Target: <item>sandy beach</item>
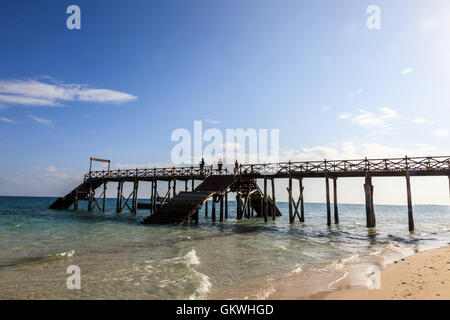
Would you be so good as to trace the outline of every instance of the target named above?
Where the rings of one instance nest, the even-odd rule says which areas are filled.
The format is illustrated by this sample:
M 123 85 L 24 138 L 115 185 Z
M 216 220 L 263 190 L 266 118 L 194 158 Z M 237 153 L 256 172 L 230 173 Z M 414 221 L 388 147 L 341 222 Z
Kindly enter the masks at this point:
M 450 247 L 446 247 L 419 253 L 390 265 L 386 269 L 381 272 L 381 287 L 379 290 L 359 289 L 342 289 L 331 293 L 325 296 L 324 299 L 343 300 L 381 300 L 424 299 L 445 300 L 450 299 Z

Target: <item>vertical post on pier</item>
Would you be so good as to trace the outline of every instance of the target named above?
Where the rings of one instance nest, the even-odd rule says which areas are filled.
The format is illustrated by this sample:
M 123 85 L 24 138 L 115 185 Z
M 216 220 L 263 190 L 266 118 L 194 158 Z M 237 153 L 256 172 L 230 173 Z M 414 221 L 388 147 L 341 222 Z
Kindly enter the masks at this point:
M 267 222 L 268 220 L 268 211 L 267 194 L 267 179 L 268 178 L 264 177 L 264 196 L 263 207 L 263 211 L 264 221 Z
M 247 214 L 246 214 L 248 219 L 251 218 L 251 209 L 252 211 L 251 204 L 251 199 L 252 195 L 249 195 L 247 199 Z
M 292 186 L 292 177 L 290 174 L 289 179 L 288 195 L 289 197 L 289 223 L 293 223 L 294 222 L 293 215 L 293 209 Z
M 276 214 L 276 207 L 275 190 L 275 183 L 274 178 L 271 179 L 272 195 L 272 219 L 275 220 Z
M 154 196 L 154 200 L 152 205 L 153 209 L 153 213 L 154 215 L 157 211 L 157 205 L 158 197 L 157 188 L 157 184 L 158 180 L 154 180 L 154 193 L 153 191 Z
M 133 187 L 133 191 L 132 195 L 133 199 L 132 200 L 132 213 L 135 215 L 137 212 L 137 206 L 138 198 L 137 200 L 138 186 L 139 182 L 136 178 L 134 181 Z
M 199 221 L 199 208 L 194 215 L 194 221 L 197 225 Z
M 208 216 L 208 202 L 210 201 L 206 200 L 205 205 L 205 218 L 209 217 Z
M 152 179 L 151 183 L 151 187 L 150 202 L 150 214 L 152 214 L 153 210 L 153 185 L 154 183 Z
M 173 192 L 172 197 L 175 197 L 176 193 L 176 182 L 177 182 L 175 178 L 173 181 L 174 182 L 173 187 Z
M 366 175 L 364 187 L 365 191 L 366 207 L 366 224 L 368 228 L 374 228 L 376 224 L 374 207 L 373 202 L 373 189 L 372 180 L 371 176 L 367 175 Z
M 191 191 L 194 191 L 195 184 L 195 180 L 196 179 L 192 178 L 191 187 Z
M 215 196 L 216 198 L 215 194 L 212 198 L 212 222 L 215 222 L 216 220 L 216 205 Z
M 413 231 L 414 229 L 414 222 L 413 213 L 412 202 L 411 189 L 409 172 L 407 172 L 406 176 L 407 196 L 408 213 L 408 217 L 409 231 Z
M 241 220 L 241 197 L 238 192 L 236 195 L 237 209 L 237 211 L 236 216 L 237 220 Z
M 334 220 L 335 224 L 339 224 L 338 206 L 337 195 L 337 177 L 333 177 L 333 194 L 334 212 Z
M 227 221 L 228 217 L 228 190 L 226 190 L 225 195 L 225 218 Z
M 223 195 L 221 196 L 220 197 L 220 222 L 223 222 L 224 212 L 224 199 Z
M 330 196 L 329 178 L 327 175 L 325 179 L 326 185 L 326 198 L 327 216 L 327 226 L 331 226 L 331 213 Z
M 171 180 L 168 180 L 168 186 L 167 193 L 168 199 L 170 199 L 171 185 Z
M 116 209 L 116 213 L 120 213 L 121 212 L 122 204 L 122 197 L 123 185 L 123 181 L 119 181 L 118 183 L 117 190 L 117 198 Z
M 103 186 L 104 188 L 103 193 L 103 197 L 102 212 L 105 212 L 106 202 L 106 192 L 107 188 L 106 187 L 107 183 L 108 182 L 104 181 L 104 186 Z
M 89 182 L 89 191 L 88 206 L 88 210 L 91 211 L 92 211 L 93 207 L 92 209 L 93 193 L 92 186 L 92 182 Z
M 78 189 L 76 189 L 75 194 L 74 206 L 73 209 L 74 211 L 78 211 Z
M 189 191 L 188 190 L 188 180 L 185 180 L 185 192 Z
M 303 179 L 301 178 L 300 177 L 299 182 L 300 197 L 300 201 L 301 217 L 301 222 L 303 222 L 305 221 L 304 212 L 304 193 Z

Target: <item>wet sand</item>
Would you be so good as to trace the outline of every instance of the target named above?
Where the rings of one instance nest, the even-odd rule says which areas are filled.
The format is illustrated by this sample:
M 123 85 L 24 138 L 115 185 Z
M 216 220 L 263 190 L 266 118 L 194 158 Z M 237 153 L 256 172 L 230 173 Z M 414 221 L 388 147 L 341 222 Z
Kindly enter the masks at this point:
M 398 261 L 381 272 L 381 288 L 377 290 L 345 288 L 322 296 L 323 299 L 344 300 L 400 300 L 409 299 L 446 300 L 450 299 L 450 247 L 443 248 L 426 251 Z

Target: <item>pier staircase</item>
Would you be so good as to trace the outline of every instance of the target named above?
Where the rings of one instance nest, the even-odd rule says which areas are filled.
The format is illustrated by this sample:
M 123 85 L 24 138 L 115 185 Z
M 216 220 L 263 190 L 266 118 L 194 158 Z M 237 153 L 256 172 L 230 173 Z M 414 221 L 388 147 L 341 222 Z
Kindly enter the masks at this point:
M 241 199 L 242 206 L 244 206 L 246 201 L 248 201 L 247 207 L 249 206 L 251 212 L 242 212 L 242 216 L 247 216 L 247 218 L 252 217 L 253 209 L 257 217 L 263 217 L 263 206 L 264 194 L 258 185 L 255 179 L 244 179 L 240 181 L 240 189 L 238 193 Z M 268 216 L 271 217 L 274 209 L 277 217 L 282 215 L 278 207 L 274 203 L 273 199 L 269 195 L 267 201 L 268 211 Z
M 76 188 L 66 195 L 66 196 L 58 198 L 48 209 L 62 209 L 67 210 L 75 201 L 76 197 L 78 197 L 78 200 L 88 200 L 89 196 L 90 190 L 95 190 L 105 182 L 101 179 L 91 179 L 85 181 Z
M 227 192 L 228 188 L 234 183 L 234 175 L 211 175 L 204 180 L 194 191 L 186 192 L 180 192 L 165 204 L 154 214 L 144 219 L 143 223 L 148 224 L 171 224 L 182 225 L 185 223 L 196 214 L 207 200 L 213 195 Z

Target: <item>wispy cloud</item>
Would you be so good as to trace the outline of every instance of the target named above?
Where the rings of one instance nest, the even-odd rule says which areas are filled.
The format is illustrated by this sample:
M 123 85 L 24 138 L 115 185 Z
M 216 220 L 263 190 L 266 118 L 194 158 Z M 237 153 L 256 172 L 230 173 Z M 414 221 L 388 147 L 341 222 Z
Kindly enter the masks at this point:
M 358 109 L 359 114 L 353 115 L 349 113 L 345 113 L 340 115 L 337 119 L 344 120 L 349 119 L 355 124 L 366 129 L 372 130 L 374 129 L 381 130 L 381 133 L 386 133 L 391 130 L 391 126 L 387 120 L 397 118 L 399 117 L 398 113 L 394 110 L 387 107 L 379 108 L 380 113 L 376 114 L 362 109 Z
M 0 104 L 11 105 L 40 106 L 48 106 L 52 107 L 63 106 L 64 102 L 73 101 L 105 103 L 123 103 L 132 101 L 138 98 L 127 93 L 107 89 L 91 88 L 86 85 L 80 84 L 71 84 L 46 82 L 35 80 L 0 80 Z
M 427 118 L 415 117 L 417 118 L 413 119 L 413 123 L 422 124 L 435 124 L 435 121 L 434 120 L 426 119 Z
M 33 120 L 41 124 L 47 125 L 48 126 L 52 128 L 54 128 L 53 121 L 48 119 L 42 118 L 37 117 L 30 114 L 26 115 Z
M 412 67 L 408 67 L 408 68 L 402 70 L 401 73 L 402 75 L 406 75 L 412 72 L 413 70 L 413 68 Z
M 435 133 L 436 137 L 440 138 L 444 138 L 448 136 L 449 132 L 447 130 L 443 129 L 439 129 L 435 131 Z
M 0 121 L 8 123 L 17 123 L 17 122 L 11 119 L 3 117 L 0 117 Z

